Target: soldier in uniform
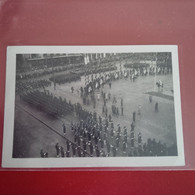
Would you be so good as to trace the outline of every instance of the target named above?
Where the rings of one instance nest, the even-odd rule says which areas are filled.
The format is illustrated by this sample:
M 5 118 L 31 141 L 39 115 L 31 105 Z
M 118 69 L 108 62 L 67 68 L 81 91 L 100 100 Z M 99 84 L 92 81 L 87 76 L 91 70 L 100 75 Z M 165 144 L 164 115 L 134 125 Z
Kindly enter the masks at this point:
M 113 153 L 113 157 L 116 157 L 116 147 L 114 145 L 112 149 Z
M 113 121 L 112 120 L 111 114 L 109 114 L 108 119 L 109 117 L 109 122 Z
M 124 138 L 124 142 L 127 143 L 127 135 L 125 135 Z
M 121 107 L 123 107 L 123 98 L 121 98 Z
M 110 151 L 111 147 L 108 141 L 107 144 L 107 156 L 110 156 Z
M 99 151 L 98 147 L 96 147 L 96 156 L 99 157 L 100 157 L 100 149 Z
M 128 135 L 127 134 L 127 130 L 125 125 L 124 127 L 124 136 Z
M 99 145 L 98 144 L 100 140 L 98 136 L 97 137 L 97 132 L 94 138 L 95 142 L 95 145 Z
M 73 143 L 72 145 L 72 150 L 73 158 L 76 154 L 76 147 Z
M 78 134 L 76 133 L 75 132 L 74 139 L 75 144 L 76 143 L 78 138 Z
M 70 157 L 70 151 L 68 149 L 66 152 L 66 157 Z
M 60 148 L 61 153 L 61 157 L 65 157 L 65 155 L 63 147 L 61 145 L 61 150 Z
M 138 134 L 138 146 L 141 147 L 142 137 L 140 131 Z
M 149 98 L 149 102 L 152 103 L 152 96 L 150 94 Z
M 66 127 L 64 122 L 62 126 L 63 128 L 63 133 L 65 137 L 66 131 Z
M 115 129 L 111 128 L 111 138 L 115 137 L 114 136 L 114 130 Z
M 100 115 L 99 118 L 99 124 L 102 124 L 102 119 Z
M 79 135 L 77 141 L 78 146 L 80 146 L 80 140 L 81 142 Z
M 86 153 L 87 144 L 84 138 L 83 141 L 83 148 Z
M 139 105 L 138 108 L 138 115 L 141 115 L 141 105 Z
M 134 131 L 135 125 L 133 121 L 131 124 L 131 131 Z
M 80 146 L 79 146 L 77 150 L 78 156 L 81 157 L 82 156 L 82 152 Z
M 130 135 L 130 137 L 131 147 L 134 148 L 134 140 L 135 142 L 134 137 L 134 130 L 131 130 Z
M 119 115 L 119 110 L 117 106 L 116 111 L 117 118 Z
M 93 156 L 93 147 L 92 143 L 89 143 L 90 155 Z
M 104 143 L 103 139 L 100 139 L 100 142 L 101 148 L 104 148 Z
M 127 153 L 126 152 L 126 142 L 123 142 L 123 154 Z
M 121 116 L 125 115 L 123 113 L 124 109 L 125 108 L 121 107 Z
M 135 122 L 136 118 L 136 112 L 134 110 L 133 115 L 133 122 Z
M 71 130 L 73 133 L 74 129 L 74 125 L 72 121 L 71 122 Z
M 59 157 L 60 149 L 60 147 L 58 143 L 56 143 L 55 147 L 56 149 L 57 157 Z
M 155 112 L 158 112 L 158 102 L 156 102 L 155 105 Z
M 138 134 L 138 150 L 140 157 L 142 154 L 142 137 L 140 131 Z
M 108 111 L 107 107 L 106 106 L 105 109 L 105 115 L 107 119 Z
M 72 94 L 74 91 L 74 87 L 72 85 L 71 90 Z
M 70 145 L 71 145 L 69 141 L 67 139 L 66 143 L 67 147 L 67 150 L 70 150 Z
M 105 106 L 103 104 L 102 109 L 102 115 L 105 111 Z
M 111 124 L 111 128 L 114 129 L 114 125 L 112 121 Z
M 121 132 L 121 128 L 119 123 L 118 125 L 118 132 L 120 135 Z

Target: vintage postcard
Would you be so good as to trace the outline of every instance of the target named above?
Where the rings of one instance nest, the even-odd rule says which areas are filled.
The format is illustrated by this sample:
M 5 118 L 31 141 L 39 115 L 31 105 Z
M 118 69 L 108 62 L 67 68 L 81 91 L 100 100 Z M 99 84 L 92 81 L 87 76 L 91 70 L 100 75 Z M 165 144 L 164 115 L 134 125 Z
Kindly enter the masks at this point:
M 9 46 L 7 50 L 6 85 L 3 146 L 2 167 L 17 168 L 73 167 L 153 167 L 185 166 L 181 110 L 180 89 L 178 54 L 177 45 L 148 45 L 146 46 Z

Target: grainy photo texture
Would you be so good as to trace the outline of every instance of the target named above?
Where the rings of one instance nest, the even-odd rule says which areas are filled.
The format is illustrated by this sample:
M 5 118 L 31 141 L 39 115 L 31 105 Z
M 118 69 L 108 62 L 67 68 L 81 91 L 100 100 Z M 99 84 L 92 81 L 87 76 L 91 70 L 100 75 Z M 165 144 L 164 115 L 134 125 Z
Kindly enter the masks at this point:
M 147 47 L 143 49 L 137 45 L 135 52 L 133 46 L 122 48 L 120 52 L 120 46 L 106 47 L 97 47 L 93 46 L 90 53 L 90 46 L 86 51 L 85 47 L 75 47 L 69 51 L 69 46 L 56 51 L 55 49 L 47 51 L 47 48 L 53 47 L 32 47 L 34 49 L 15 51 L 15 74 L 12 80 L 15 80 L 14 95 L 13 121 L 8 121 L 13 123 L 13 134 L 11 139 L 12 145 L 10 158 L 14 160 L 37 159 L 44 162 L 52 160 L 63 162 L 69 162 L 71 167 L 71 159 L 78 161 L 78 167 L 80 158 L 84 162 L 90 159 L 101 159 L 103 163 L 108 159 L 124 161 L 126 159 L 141 160 L 144 167 L 144 159 L 153 159 L 163 157 L 179 157 L 182 153 L 179 154 L 178 147 L 180 144 L 183 149 L 183 142 L 179 143 L 178 137 L 183 134 L 177 130 L 176 122 L 175 97 L 175 86 L 179 87 L 178 83 L 174 85 L 173 73 L 178 69 L 173 69 L 173 52 L 165 47 L 159 51 L 159 47 L 155 50 L 154 46 Z M 6 145 L 4 142 L 4 150 L 6 150 Z

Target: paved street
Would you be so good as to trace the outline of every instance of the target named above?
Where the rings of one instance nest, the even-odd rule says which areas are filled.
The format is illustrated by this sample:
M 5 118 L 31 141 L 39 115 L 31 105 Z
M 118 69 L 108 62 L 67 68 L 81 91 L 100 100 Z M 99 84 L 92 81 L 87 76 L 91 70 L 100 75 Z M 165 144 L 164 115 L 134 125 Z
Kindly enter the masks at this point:
M 126 126 L 128 131 L 128 137 L 130 134 L 130 125 L 132 121 L 132 112 L 138 112 L 138 107 L 141 106 L 141 115 L 136 115 L 135 130 L 135 139 L 141 131 L 143 142 L 147 142 L 148 137 L 167 144 L 169 146 L 176 142 L 175 116 L 174 113 L 174 104 L 173 100 L 168 99 L 158 96 L 153 96 L 153 101 L 149 104 L 149 96 L 148 92 L 153 92 L 154 90 L 160 94 L 162 93 L 172 97 L 172 75 L 158 75 L 156 78 L 157 81 L 161 79 L 164 84 L 164 88 L 162 92 L 158 92 L 157 86 L 154 88 L 154 76 L 140 76 L 133 82 L 128 79 L 123 79 L 115 81 L 113 80 L 111 90 L 107 84 L 102 88 L 103 92 L 111 93 L 111 100 L 108 100 L 107 104 L 108 110 L 108 114 L 111 114 L 112 99 L 115 96 L 117 100 L 117 105 L 119 108 L 119 117 L 112 116 L 115 128 L 119 123 L 123 131 L 123 127 Z M 17 97 L 16 102 L 14 145 L 13 157 L 40 157 L 40 150 L 48 151 L 50 157 L 55 157 L 56 155 L 55 144 L 58 143 L 66 149 L 66 140 L 67 139 L 73 142 L 73 135 L 70 129 L 70 125 L 71 121 L 78 122 L 78 118 L 73 115 L 70 115 L 63 118 L 53 118 L 45 113 L 32 107 L 28 104 L 24 102 Z M 53 86 L 45 88 L 58 97 L 65 98 L 72 103 L 82 102 L 79 92 L 80 87 L 84 85 L 84 77 L 79 81 L 61 85 L 57 85 L 55 91 Z M 84 109 L 85 109 L 91 112 L 97 111 L 98 116 L 106 117 L 102 112 L 103 101 L 102 98 L 96 103 L 96 108 L 94 109 L 92 104 L 88 105 L 82 105 Z M 64 121 L 68 129 L 67 130 L 66 139 L 62 136 L 62 125 Z M 124 112 L 124 116 L 121 116 L 120 102 L 120 98 L 123 98 Z M 155 103 L 158 102 L 159 108 L 159 112 L 155 113 Z M 95 97 L 96 95 L 102 91 L 95 91 Z M 71 87 L 74 87 L 74 93 L 71 92 Z

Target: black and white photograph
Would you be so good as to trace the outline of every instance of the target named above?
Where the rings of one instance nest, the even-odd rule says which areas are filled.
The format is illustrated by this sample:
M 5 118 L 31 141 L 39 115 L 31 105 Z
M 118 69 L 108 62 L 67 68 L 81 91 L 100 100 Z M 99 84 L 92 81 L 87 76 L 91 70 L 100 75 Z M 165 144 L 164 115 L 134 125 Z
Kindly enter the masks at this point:
M 180 93 L 178 54 L 176 45 L 148 45 L 146 46 L 11 46 L 7 48 L 6 91 L 3 148 L 3 167 L 29 168 L 58 167 L 152 167 L 185 166 Z

